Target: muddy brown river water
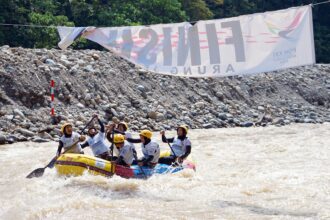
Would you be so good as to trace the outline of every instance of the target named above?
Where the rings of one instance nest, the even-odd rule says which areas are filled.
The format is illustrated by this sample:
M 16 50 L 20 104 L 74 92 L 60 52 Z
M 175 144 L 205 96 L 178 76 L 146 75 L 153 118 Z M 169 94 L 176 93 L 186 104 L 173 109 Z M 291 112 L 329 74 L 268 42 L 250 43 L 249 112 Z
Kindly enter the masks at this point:
M 39 144 L 31 142 L 0 146 L 0 219 L 138 219 L 285 219 L 330 219 L 330 124 L 315 125 L 305 124 L 298 124 L 284 127 L 215 129 L 190 131 L 189 135 L 193 144 L 193 156 L 197 165 L 197 172 L 187 170 L 173 175 L 154 176 L 147 180 L 124 179 L 119 177 L 107 178 L 99 176 L 84 175 L 79 177 L 58 177 L 55 169 L 47 169 L 43 177 L 26 180 L 25 176 L 34 169 L 45 166 L 54 155 L 58 146 L 54 142 Z M 167 149 L 166 144 L 162 144 L 162 148 Z M 158 132 L 155 137 L 160 141 Z M 169 132 L 169 137 L 175 133 Z

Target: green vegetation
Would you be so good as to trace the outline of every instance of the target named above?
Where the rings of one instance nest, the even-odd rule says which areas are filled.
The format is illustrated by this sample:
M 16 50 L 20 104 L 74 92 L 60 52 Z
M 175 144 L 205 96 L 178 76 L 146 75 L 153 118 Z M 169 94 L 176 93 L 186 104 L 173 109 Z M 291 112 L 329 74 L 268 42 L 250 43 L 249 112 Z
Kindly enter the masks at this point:
M 276 10 L 311 3 L 311 0 L 242 0 L 127 0 L 123 1 L 115 0 L 1 0 L 0 11 L 0 23 L 15 24 L 32 24 L 46 26 L 115 26 L 144 25 L 163 23 L 204 20 L 229 17 L 260 12 Z M 56 29 L 52 27 L 48 28 L 41 28 L 22 26 L 0 26 L 0 45 L 4 45 L 41 48 L 39 47 L 51 48 L 56 47 L 59 38 Z M 313 8 L 316 52 L 318 62 L 330 63 L 330 4 L 324 4 Z M 74 45 L 75 48 L 101 48 L 95 44 L 86 40 L 82 40 L 81 42 Z M 322 2 L 320 0 L 313 3 Z

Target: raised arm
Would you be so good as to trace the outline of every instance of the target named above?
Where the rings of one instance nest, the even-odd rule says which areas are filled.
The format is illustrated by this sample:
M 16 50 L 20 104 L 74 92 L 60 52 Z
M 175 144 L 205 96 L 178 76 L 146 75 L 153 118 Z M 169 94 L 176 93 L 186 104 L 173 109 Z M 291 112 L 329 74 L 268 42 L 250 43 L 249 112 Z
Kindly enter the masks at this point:
M 141 141 L 138 137 L 137 139 L 131 138 L 127 138 L 126 140 L 131 143 L 141 143 Z
M 162 141 L 165 143 L 173 143 L 174 139 L 175 138 L 166 138 L 165 133 L 165 131 L 161 131 L 160 133 L 162 137 Z
M 102 122 L 98 117 L 97 119 L 100 126 L 100 130 L 103 134 L 105 132 L 105 128 L 103 123 Z

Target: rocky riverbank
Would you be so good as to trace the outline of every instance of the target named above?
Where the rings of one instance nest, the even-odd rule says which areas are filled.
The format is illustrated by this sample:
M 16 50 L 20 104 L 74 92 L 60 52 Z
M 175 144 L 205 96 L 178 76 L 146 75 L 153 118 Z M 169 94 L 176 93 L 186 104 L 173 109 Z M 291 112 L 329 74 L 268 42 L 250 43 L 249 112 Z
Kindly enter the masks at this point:
M 68 50 L 64 51 L 56 50 L 12 48 L 4 46 L 0 48 L 0 144 L 30 140 L 38 142 L 43 142 L 58 138 L 60 134 L 59 129 L 61 123 L 65 121 L 72 121 L 76 127 L 81 128 L 90 118 L 93 113 L 98 113 L 105 122 L 123 120 L 129 123 L 131 130 L 138 130 L 148 128 L 152 130 L 171 129 L 182 123 L 187 124 L 191 128 L 216 128 L 240 126 L 244 127 L 257 126 L 266 126 L 272 124 L 281 126 L 293 123 L 317 123 L 330 122 L 330 65 L 319 65 L 302 67 L 252 76 L 243 77 L 211 78 L 203 79 L 181 78 L 150 73 L 141 69 L 110 52 L 90 50 L 78 51 Z M 50 125 L 50 79 L 55 79 L 55 103 L 58 125 Z

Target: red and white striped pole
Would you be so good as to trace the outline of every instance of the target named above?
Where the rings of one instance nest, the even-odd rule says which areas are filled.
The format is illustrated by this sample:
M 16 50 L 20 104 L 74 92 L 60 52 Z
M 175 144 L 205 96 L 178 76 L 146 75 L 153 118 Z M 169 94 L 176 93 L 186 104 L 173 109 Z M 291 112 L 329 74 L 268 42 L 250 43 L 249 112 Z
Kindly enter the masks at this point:
M 55 84 L 54 80 L 51 80 L 50 87 L 51 85 L 51 117 L 54 118 L 55 116 L 54 101 L 54 90 Z

